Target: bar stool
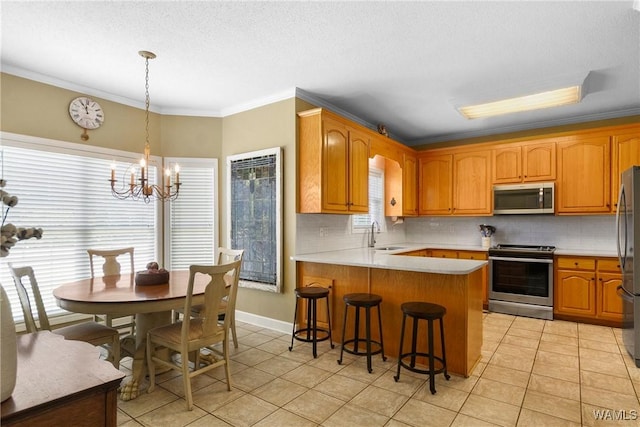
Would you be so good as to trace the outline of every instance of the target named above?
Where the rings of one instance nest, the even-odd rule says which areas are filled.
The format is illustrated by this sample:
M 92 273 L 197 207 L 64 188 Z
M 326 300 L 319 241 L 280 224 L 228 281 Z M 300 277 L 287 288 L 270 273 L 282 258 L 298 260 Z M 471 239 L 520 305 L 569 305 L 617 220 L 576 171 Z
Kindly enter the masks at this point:
M 380 309 L 380 305 L 382 301 L 382 297 L 378 295 L 367 293 L 353 293 L 344 296 L 345 308 L 342 332 L 342 345 L 338 364 L 342 364 L 343 355 L 343 351 L 356 355 L 367 355 L 367 368 L 369 373 L 372 373 L 371 356 L 377 354 L 381 353 L 383 362 L 387 359 L 384 354 L 382 325 Z M 349 305 L 355 307 L 355 326 L 354 339 L 345 340 L 346 325 Z M 371 340 L 371 325 L 370 312 L 372 307 L 377 307 L 380 338 L 380 342 Z M 366 345 L 366 350 L 362 351 L 358 349 L 360 341 L 364 341 L 359 336 L 359 324 L 360 308 L 365 309 L 365 323 L 366 335 L 364 340 Z M 345 345 L 354 342 L 353 349 L 346 348 Z M 380 347 L 374 351 L 372 349 L 372 343 Z
M 445 348 L 445 343 L 443 323 L 443 318 L 446 313 L 446 308 L 440 305 L 424 302 L 407 302 L 400 305 L 403 312 L 403 317 L 399 350 L 397 374 L 393 379 L 397 382 L 399 379 L 401 366 L 413 372 L 428 374 L 430 382 L 430 390 L 432 394 L 436 394 L 435 383 L 435 375 L 439 373 L 443 373 L 447 381 L 450 377 L 447 372 Z M 427 320 L 428 324 L 427 328 L 428 334 L 428 353 L 418 352 L 416 348 L 417 340 L 418 322 L 420 319 Z M 411 317 L 413 321 L 411 353 L 402 353 L 406 318 Z M 441 340 L 442 357 L 434 357 L 433 326 L 434 320 L 439 320 Z M 416 368 L 416 356 L 423 356 L 428 358 L 429 364 L 429 369 L 427 370 Z M 403 358 L 411 357 L 410 364 L 404 363 Z M 436 360 L 443 366 L 436 370 L 435 365 Z
M 317 358 L 317 342 L 329 339 L 331 344 L 331 348 L 335 348 L 331 338 L 331 323 L 329 309 L 329 289 L 322 287 L 304 286 L 295 289 L 296 300 L 291 345 L 288 350 L 292 352 L 294 339 L 305 342 L 312 342 L 312 350 L 314 358 Z M 328 329 L 317 328 L 317 299 L 326 298 L 327 306 Z M 296 329 L 298 306 L 299 299 L 307 299 L 307 319 L 306 326 L 301 328 Z M 318 338 L 318 332 L 325 334 L 325 336 Z M 298 336 L 304 333 L 306 333 L 306 336 Z

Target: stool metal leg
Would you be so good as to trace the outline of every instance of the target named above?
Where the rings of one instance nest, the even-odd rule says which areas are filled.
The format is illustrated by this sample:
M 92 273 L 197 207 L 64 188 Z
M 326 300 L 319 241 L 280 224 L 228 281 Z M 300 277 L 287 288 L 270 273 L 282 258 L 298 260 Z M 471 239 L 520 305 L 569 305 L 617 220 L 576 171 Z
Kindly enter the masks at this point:
M 343 318 L 342 337 L 341 349 L 340 354 L 340 359 L 336 362 L 341 365 L 342 364 L 344 347 L 345 341 L 345 335 L 347 318 L 348 310 L 348 304 L 345 304 L 345 309 Z
M 379 325 L 380 343 L 382 360 L 385 361 L 387 359 L 384 352 L 383 337 L 383 333 L 381 316 L 380 305 L 378 305 L 378 321 Z
M 369 373 L 372 373 L 371 356 L 371 338 L 370 315 L 370 307 L 365 307 L 366 327 L 366 339 L 367 361 L 367 368 Z
M 394 379 L 396 382 L 399 380 L 400 374 L 402 355 L 404 336 L 405 327 L 406 319 L 406 314 L 403 314 L 402 324 L 401 331 L 399 347 L 399 353 L 397 367 L 397 373 L 395 377 L 394 375 Z
M 429 363 L 429 378 L 431 395 L 436 393 L 435 384 L 435 366 L 434 356 L 433 351 L 434 353 L 433 338 L 433 320 L 428 319 L 428 333 Z
M 332 349 L 334 348 L 334 344 L 332 340 L 332 336 L 331 334 L 332 332 L 331 319 L 329 307 L 329 298 L 327 295 L 326 300 L 327 313 L 328 325 L 328 333 L 329 337 L 330 345 Z
M 292 351 L 294 340 L 295 333 L 296 329 L 296 322 L 297 316 L 298 304 L 299 298 L 296 298 L 294 313 L 293 328 L 291 342 L 291 344 L 289 348 L 289 351 Z
M 307 310 L 306 331 L 306 340 L 310 340 L 311 329 L 310 328 L 311 326 L 313 299 L 309 299 L 308 301 L 307 299 Z
M 439 319 L 440 327 L 441 343 L 442 355 L 444 374 L 445 379 L 448 381 L 450 378 L 450 376 L 447 371 L 446 357 L 445 346 L 444 330 L 443 325 L 443 319 L 441 318 Z
M 310 302 L 311 307 L 312 305 L 311 311 L 313 318 L 312 323 L 313 327 L 312 336 L 312 350 L 314 358 L 317 358 L 317 318 L 316 311 L 317 307 L 316 302 L 317 301 L 314 297 Z
M 412 321 L 412 335 L 411 360 L 410 364 L 411 368 L 415 368 L 416 354 L 417 345 L 417 341 L 418 323 L 419 319 L 413 316 Z
M 354 345 L 354 351 L 357 352 L 359 351 L 359 339 L 360 341 L 359 334 L 359 328 L 360 308 L 357 306 L 355 306 L 355 324 Z

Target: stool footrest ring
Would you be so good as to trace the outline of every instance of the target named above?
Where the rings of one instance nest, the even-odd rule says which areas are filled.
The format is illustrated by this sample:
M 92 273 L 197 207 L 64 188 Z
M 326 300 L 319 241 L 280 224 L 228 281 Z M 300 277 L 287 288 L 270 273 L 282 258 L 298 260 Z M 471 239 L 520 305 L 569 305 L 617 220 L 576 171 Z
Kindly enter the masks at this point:
M 342 345 L 342 349 L 346 352 L 356 355 L 374 355 L 382 353 L 382 344 L 377 341 L 370 341 L 372 348 L 374 345 L 378 347 L 376 350 L 372 350 L 370 354 L 365 350 L 367 345 L 366 340 L 362 339 L 358 339 L 359 346 L 361 346 L 364 348 L 361 352 L 360 350 L 356 351 L 354 345 L 354 349 L 350 349 L 345 346 L 350 343 L 354 343 L 357 341 L 354 339 L 343 341 Z
M 313 342 L 313 332 L 314 332 L 313 328 L 302 328 L 294 331 L 293 334 L 293 338 L 299 341 L 308 342 Z M 330 338 L 330 334 L 328 330 L 324 329 L 316 328 L 316 334 L 324 334 L 325 336 L 320 337 L 316 335 L 316 342 L 324 341 Z M 311 335 L 309 339 L 297 335 L 302 333 Z
M 429 355 L 428 353 L 405 353 L 400 355 L 399 364 L 410 371 L 423 374 L 430 374 L 430 369 L 422 369 L 414 367 L 410 367 L 412 366 L 403 361 L 404 358 L 415 356 L 422 356 L 428 359 Z M 438 361 L 442 366 L 442 367 L 438 369 L 434 369 L 433 373 L 437 374 L 445 372 L 446 368 L 445 364 L 442 358 L 434 356 L 434 361 Z M 446 378 L 448 380 L 448 374 Z

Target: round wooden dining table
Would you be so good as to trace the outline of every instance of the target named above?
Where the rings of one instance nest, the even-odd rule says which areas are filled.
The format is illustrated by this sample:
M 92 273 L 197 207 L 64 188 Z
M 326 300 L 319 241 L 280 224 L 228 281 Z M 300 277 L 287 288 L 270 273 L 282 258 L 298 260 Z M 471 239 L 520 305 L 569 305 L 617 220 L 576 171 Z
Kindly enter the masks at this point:
M 171 310 L 184 307 L 189 278 L 189 270 L 170 271 L 169 283 L 164 284 L 139 286 L 135 284 L 135 274 L 131 274 L 85 279 L 64 284 L 54 289 L 53 294 L 57 301 L 58 306 L 71 312 L 89 314 L 135 315 L 136 320 L 135 333 L 135 348 L 132 369 L 132 379 L 121 387 L 120 397 L 124 400 L 135 399 L 138 395 L 140 385 L 146 374 L 146 337 L 149 329 L 171 323 Z M 194 283 L 194 297 L 192 301 L 194 305 L 204 303 L 204 290 L 209 281 L 207 276 L 196 275 Z

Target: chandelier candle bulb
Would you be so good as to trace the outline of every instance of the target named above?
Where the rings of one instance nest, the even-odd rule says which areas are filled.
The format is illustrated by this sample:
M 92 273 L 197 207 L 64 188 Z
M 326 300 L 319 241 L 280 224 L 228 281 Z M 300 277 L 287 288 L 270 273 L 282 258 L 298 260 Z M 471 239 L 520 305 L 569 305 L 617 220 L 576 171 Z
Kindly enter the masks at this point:
M 112 182 L 115 181 L 115 168 L 116 168 L 115 164 L 112 164 L 111 167 L 111 180 Z

